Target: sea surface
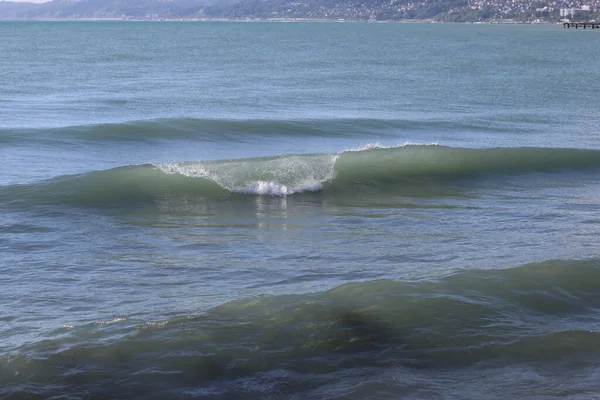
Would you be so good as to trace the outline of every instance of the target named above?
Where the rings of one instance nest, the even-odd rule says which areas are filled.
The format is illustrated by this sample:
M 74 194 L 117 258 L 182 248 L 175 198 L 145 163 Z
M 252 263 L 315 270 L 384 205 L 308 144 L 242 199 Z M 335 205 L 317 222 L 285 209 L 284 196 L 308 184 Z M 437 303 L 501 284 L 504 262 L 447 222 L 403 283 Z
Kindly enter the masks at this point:
M 588 399 L 600 397 L 600 31 L 565 29 L 560 25 L 367 24 L 362 23 L 0 22 L 0 399 Z

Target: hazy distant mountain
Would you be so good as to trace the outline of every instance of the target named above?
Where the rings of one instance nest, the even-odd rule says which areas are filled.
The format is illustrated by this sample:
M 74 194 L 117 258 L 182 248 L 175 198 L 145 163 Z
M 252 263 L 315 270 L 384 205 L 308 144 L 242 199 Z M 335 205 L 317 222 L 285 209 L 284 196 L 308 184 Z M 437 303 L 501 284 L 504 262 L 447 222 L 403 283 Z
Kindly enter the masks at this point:
M 36 6 L 35 4 L 31 3 L 26 3 L 10 2 L 0 1 L 0 19 L 6 19 L 17 18 L 21 15 L 26 15 L 32 8 Z
M 230 18 L 300 18 L 338 20 L 338 19 L 367 20 L 373 19 L 380 20 L 429 19 L 454 7 L 465 6 L 469 0 L 240 0 L 234 4 L 207 6 L 204 11 L 207 16 L 220 16 Z
M 429 18 L 465 1 L 461 0 L 376 0 L 54 0 L 44 4 L 0 2 L 0 19 L 46 19 L 77 18 L 113 18 L 136 19 L 188 18 L 201 17 L 250 19 L 255 18 L 305 18 L 328 19 L 396 19 Z M 403 4 L 414 5 L 407 11 Z
M 32 19 L 77 18 L 174 18 L 192 17 L 200 13 L 205 6 L 217 3 L 226 4 L 236 0 L 54 0 L 43 4 L 0 2 L 0 19 Z
M 444 21 L 475 21 L 504 20 L 527 21 L 537 20 L 554 21 L 559 20 L 559 11 L 556 6 L 548 7 L 544 0 L 497 0 L 485 3 L 479 0 L 54 0 L 44 4 L 0 2 L 0 19 L 62 19 L 89 18 L 150 19 L 197 18 L 264 19 L 295 19 L 360 20 L 389 20 L 434 19 Z M 600 13 L 596 13 L 585 18 L 600 18 Z

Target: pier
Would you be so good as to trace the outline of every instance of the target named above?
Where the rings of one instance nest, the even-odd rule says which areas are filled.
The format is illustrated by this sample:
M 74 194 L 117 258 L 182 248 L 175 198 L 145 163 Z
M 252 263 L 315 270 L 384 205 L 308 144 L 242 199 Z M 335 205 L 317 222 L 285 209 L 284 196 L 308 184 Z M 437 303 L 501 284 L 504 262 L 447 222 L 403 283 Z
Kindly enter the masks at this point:
M 563 28 L 569 28 L 573 27 L 577 30 L 580 26 L 584 29 L 585 29 L 589 27 L 592 29 L 600 29 L 600 22 L 567 22 L 563 23 Z

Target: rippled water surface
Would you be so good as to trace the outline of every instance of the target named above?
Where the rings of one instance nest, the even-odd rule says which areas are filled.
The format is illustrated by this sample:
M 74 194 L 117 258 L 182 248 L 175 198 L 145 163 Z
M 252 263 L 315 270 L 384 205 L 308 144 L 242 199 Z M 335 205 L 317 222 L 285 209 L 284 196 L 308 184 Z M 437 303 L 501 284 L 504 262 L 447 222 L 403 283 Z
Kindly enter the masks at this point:
M 597 248 L 600 231 L 600 183 L 598 31 L 563 30 L 561 26 L 417 24 L 244 23 L 0 22 L 0 231 L 0 398 L 85 398 L 338 399 L 431 398 L 592 398 L 599 392 L 600 260 Z

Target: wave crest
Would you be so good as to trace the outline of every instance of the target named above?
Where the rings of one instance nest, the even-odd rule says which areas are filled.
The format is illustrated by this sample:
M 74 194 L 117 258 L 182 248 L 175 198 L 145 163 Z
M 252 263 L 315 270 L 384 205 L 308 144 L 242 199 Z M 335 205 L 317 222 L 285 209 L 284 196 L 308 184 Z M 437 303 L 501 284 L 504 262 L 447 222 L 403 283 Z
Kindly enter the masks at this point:
M 331 196 L 353 196 L 358 192 L 379 196 L 392 193 L 410 196 L 413 191 L 428 185 L 439 188 L 455 184 L 478 185 L 479 178 L 494 179 L 498 176 L 516 175 L 537 172 L 587 171 L 600 169 L 600 150 L 589 150 L 550 148 L 504 148 L 474 149 L 404 143 L 397 146 L 370 144 L 358 149 L 345 150 L 339 153 L 304 154 L 257 158 L 177 163 L 159 165 L 149 164 L 129 166 L 77 175 L 57 177 L 48 181 L 27 185 L 13 185 L 0 188 L 0 202 L 7 204 L 21 204 L 38 205 L 48 203 L 62 203 L 86 206 L 132 206 L 142 203 L 154 204 L 168 200 L 196 198 L 218 198 L 236 193 L 247 195 L 288 196 L 304 192 L 322 191 Z
M 332 181 L 336 175 L 335 164 L 340 154 L 313 154 L 311 155 L 293 155 L 265 158 L 203 162 L 197 162 L 161 165 L 156 166 L 162 171 L 169 174 L 179 174 L 188 177 L 199 177 L 209 179 L 228 191 L 236 193 L 278 196 L 286 196 L 296 193 L 307 191 L 318 191 L 322 189 L 325 182 Z

